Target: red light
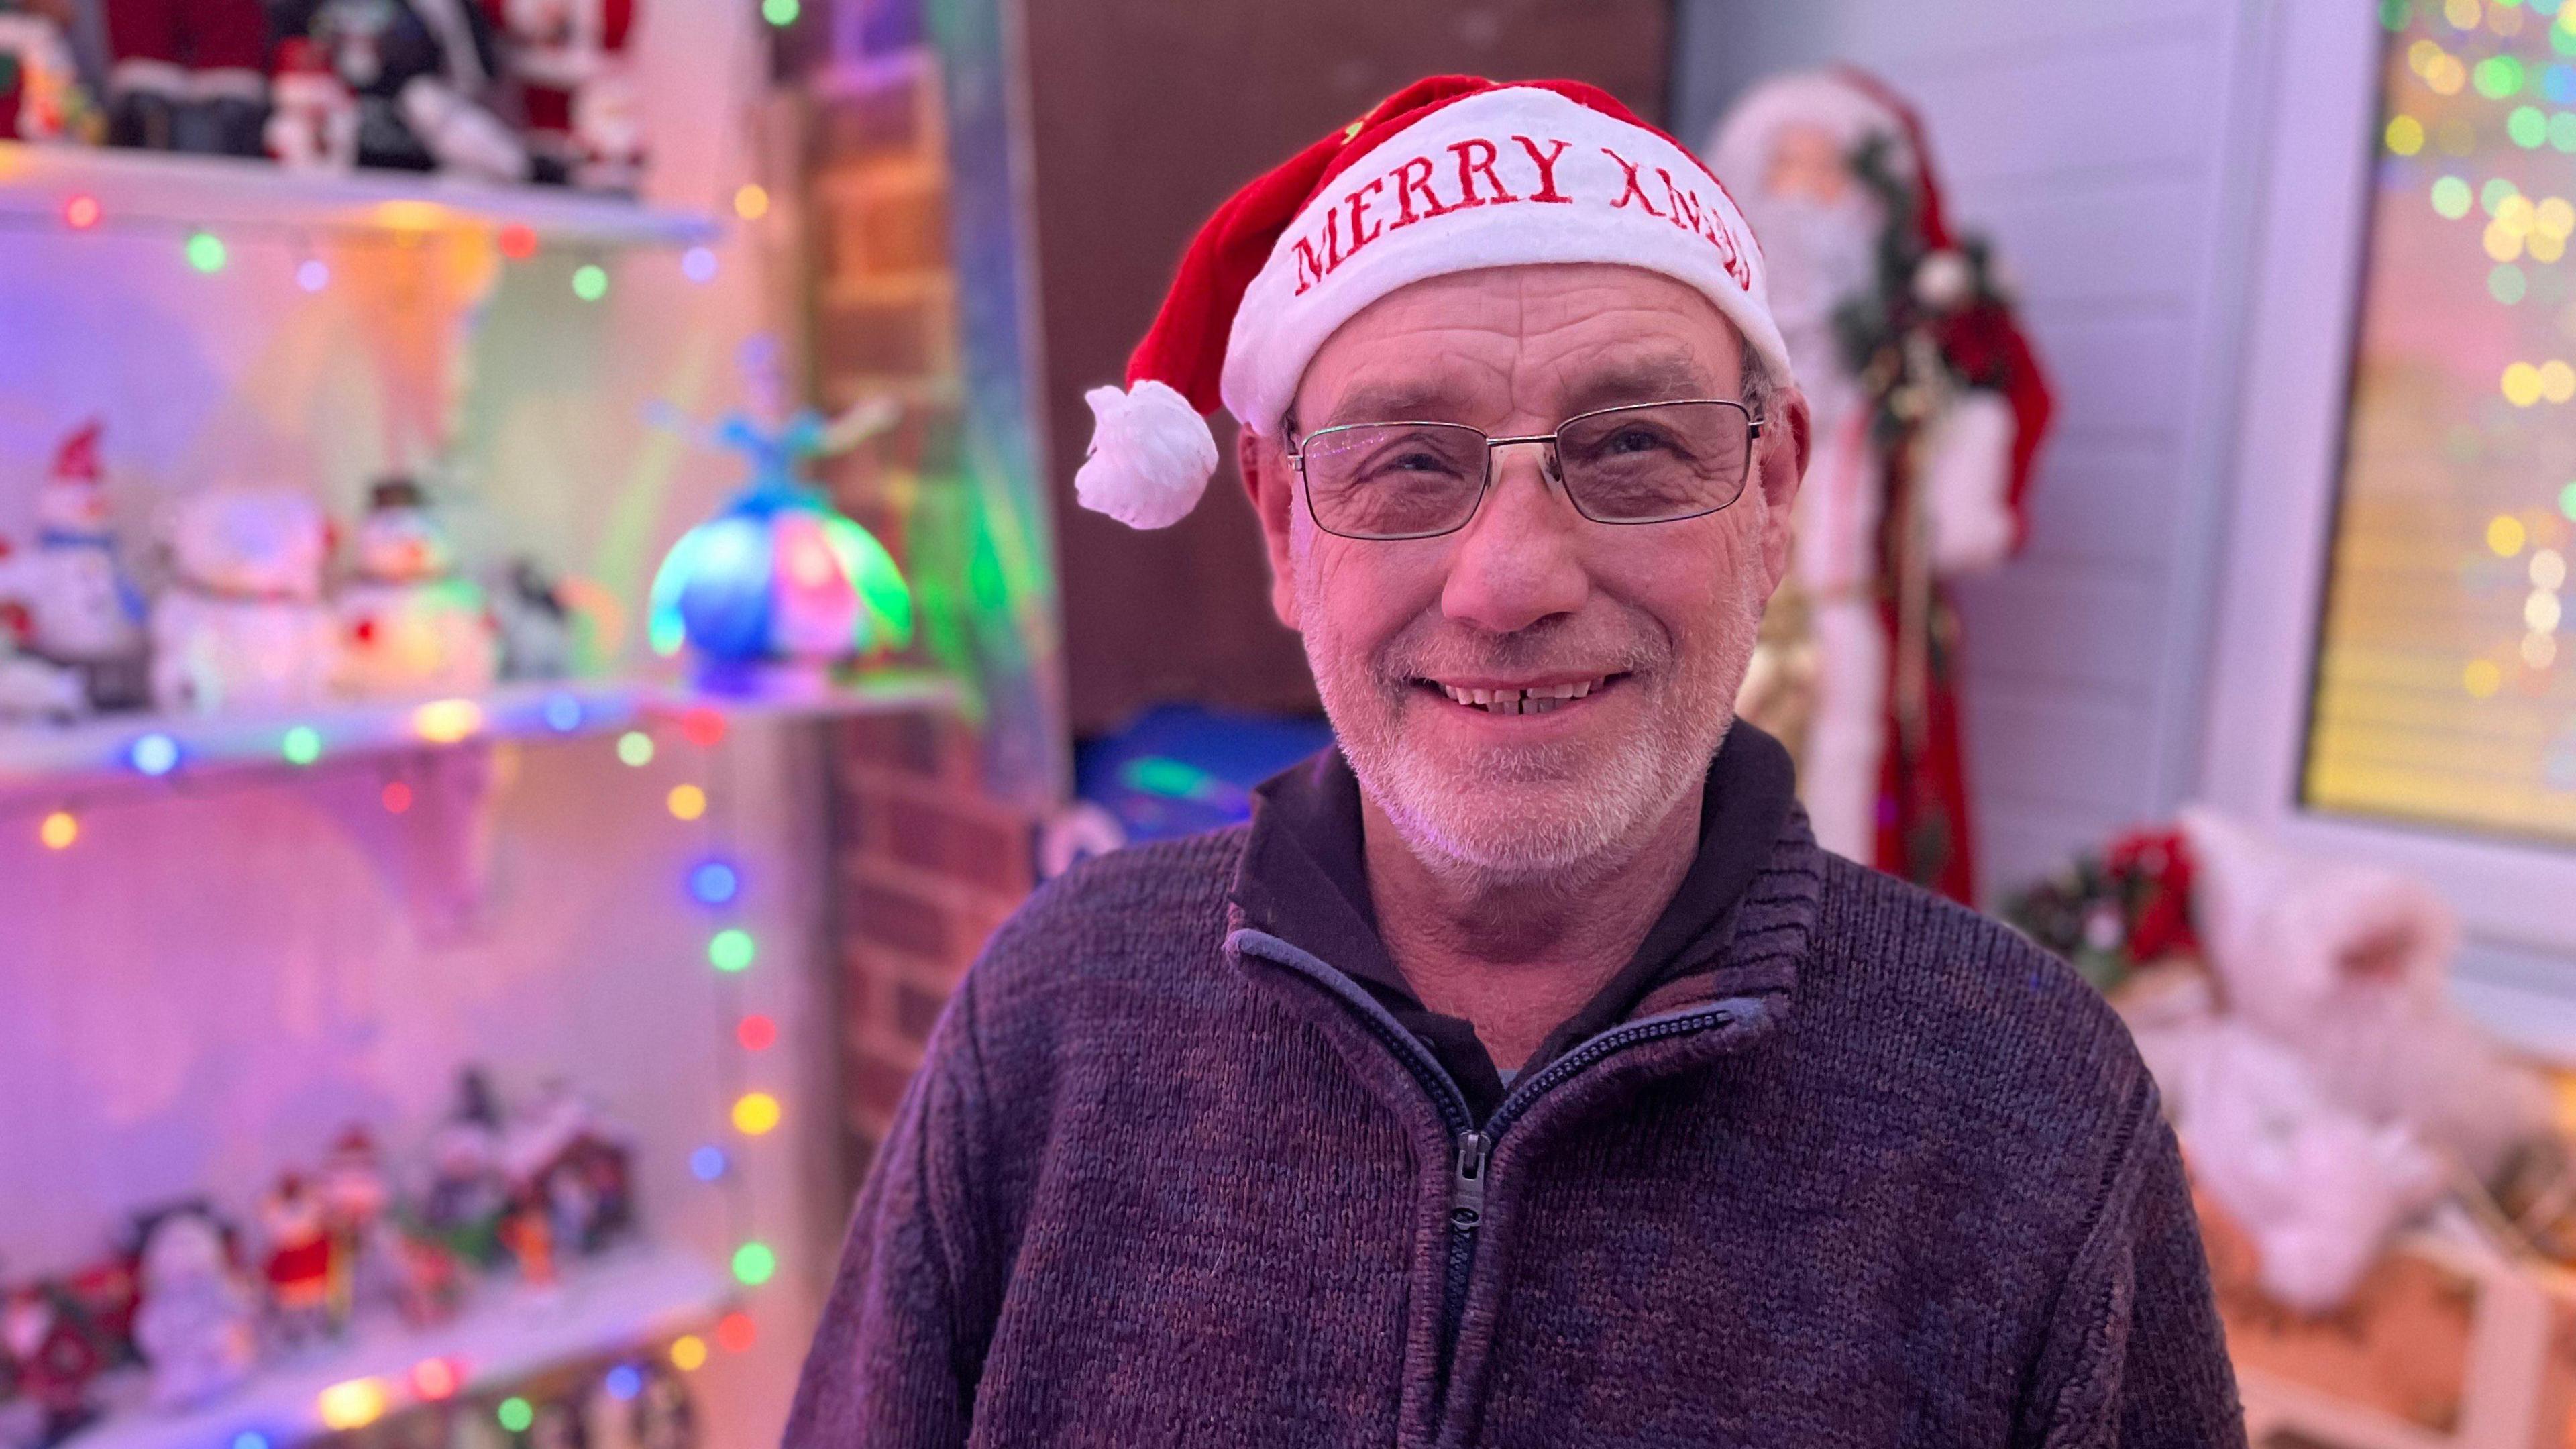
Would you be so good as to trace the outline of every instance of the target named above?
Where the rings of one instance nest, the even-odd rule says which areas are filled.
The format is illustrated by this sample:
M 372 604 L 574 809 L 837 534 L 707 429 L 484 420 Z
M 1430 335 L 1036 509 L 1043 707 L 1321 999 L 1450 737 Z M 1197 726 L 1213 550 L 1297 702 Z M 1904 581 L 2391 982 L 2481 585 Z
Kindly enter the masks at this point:
M 756 1328 L 749 1314 L 737 1311 L 720 1319 L 714 1332 L 719 1344 L 728 1351 L 738 1353 L 749 1350 L 756 1340 Z
M 755 1052 L 766 1050 L 777 1041 L 777 1028 L 774 1022 L 765 1015 L 754 1014 L 744 1017 L 737 1028 L 738 1041 L 747 1050 Z
M 63 210 L 63 217 L 67 225 L 74 230 L 87 230 L 96 226 L 102 217 L 102 207 L 95 197 L 87 194 L 76 194 L 66 200 Z
M 406 782 L 393 781 L 384 786 L 381 796 L 382 805 L 389 813 L 402 814 L 410 808 L 413 802 L 413 790 Z
M 712 748 L 723 740 L 727 729 L 725 718 L 717 709 L 707 706 L 696 706 L 684 712 L 680 720 L 680 731 L 689 742 L 702 748 Z
M 524 224 L 511 224 L 501 228 L 497 240 L 499 249 L 505 257 L 515 260 L 523 260 L 534 255 L 538 245 L 537 235 L 532 228 Z
M 448 1360 L 441 1358 L 423 1359 L 412 1368 L 410 1376 L 413 1388 L 421 1399 L 432 1401 L 443 1400 L 452 1396 L 459 1388 L 459 1375 L 455 1366 Z

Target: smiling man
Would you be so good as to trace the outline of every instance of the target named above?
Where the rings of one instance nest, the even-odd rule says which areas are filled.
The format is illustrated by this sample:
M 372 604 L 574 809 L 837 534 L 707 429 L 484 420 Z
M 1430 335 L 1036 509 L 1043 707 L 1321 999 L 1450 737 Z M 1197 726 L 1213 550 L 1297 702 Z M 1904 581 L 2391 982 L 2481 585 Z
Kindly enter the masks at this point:
M 1730 715 L 1765 602 L 1786 568 L 1807 418 L 1765 303 L 1759 248 L 1723 189 L 1681 149 L 1587 86 L 1423 81 L 1244 189 L 1196 241 L 1122 391 L 1103 388 L 1083 501 L 1146 527 L 1186 512 L 1217 461 L 1201 412 L 1221 400 L 1244 422 L 1237 452 L 1269 545 L 1276 610 L 1302 637 L 1339 746 L 1262 787 L 1250 827 L 1107 856 L 1049 885 L 1003 928 L 959 989 L 870 1176 L 788 1431 L 790 1445 L 2212 1445 L 2244 1440 L 2180 1162 L 2151 1083 L 2113 1014 L 2074 976 L 2004 928 L 1815 847 L 1780 746 Z

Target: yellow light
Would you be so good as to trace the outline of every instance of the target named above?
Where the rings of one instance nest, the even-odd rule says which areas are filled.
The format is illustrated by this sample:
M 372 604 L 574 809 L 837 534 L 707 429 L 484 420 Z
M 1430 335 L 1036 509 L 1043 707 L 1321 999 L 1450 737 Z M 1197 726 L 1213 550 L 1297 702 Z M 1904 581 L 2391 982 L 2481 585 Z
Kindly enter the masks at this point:
M 2540 365 L 2537 371 L 2541 397 L 2551 403 L 2565 403 L 2576 397 L 2576 369 L 2564 360 L 2552 359 Z
M 399 232 L 414 233 L 438 230 L 449 224 L 450 214 L 445 206 L 435 202 L 417 199 L 395 199 L 378 203 L 372 212 L 377 225 Z
M 2540 234 L 2564 238 L 2576 231 L 2576 207 L 2563 197 L 2550 196 L 2540 201 L 2535 207 L 2534 222 L 2535 228 Z
M 733 204 L 737 215 L 743 220 L 757 220 L 766 215 L 770 207 L 770 196 L 764 188 L 756 184 L 744 184 L 734 194 Z
M 2528 236 L 2535 228 L 2538 209 L 2529 196 L 2517 193 L 2501 199 L 2496 209 L 2494 221 L 2519 236 Z
M 2471 696 L 2483 699 L 2496 694 L 2501 682 L 2501 670 L 2491 661 L 2480 659 L 2468 664 L 2463 673 L 2464 687 Z
M 2516 261 L 2521 254 L 2523 247 L 2523 236 L 2507 227 L 2499 220 L 2489 222 L 2482 235 L 2482 243 L 2488 255 L 2499 263 Z
M 2566 237 L 2545 232 L 2535 232 L 2526 242 L 2531 257 L 2538 262 L 2551 263 L 2560 259 L 2564 254 L 2567 243 Z
M 2480 22 L 2482 10 L 2479 0 L 2445 0 L 2443 11 L 2445 19 L 2456 29 L 2466 30 L 2475 28 Z
M 421 738 L 432 743 L 449 744 L 461 741 L 482 729 L 483 715 L 480 706 L 470 699 L 455 698 L 433 701 L 422 705 L 415 710 L 412 719 L 414 732 Z
M 2429 39 L 2419 39 L 2410 46 L 2408 52 L 2408 62 L 2411 71 L 2420 77 L 2425 75 L 2430 65 L 2445 53 L 2440 44 Z
M 750 1092 L 738 1099 L 732 1110 L 732 1123 L 741 1134 L 755 1137 L 767 1134 L 778 1126 L 782 1115 L 782 1108 L 777 1098 L 765 1092 Z
M 2528 362 L 2515 362 L 2506 367 L 2501 380 L 2501 389 L 2506 400 L 2517 407 L 2530 407 L 2540 400 L 2542 393 L 2542 382 L 2540 370 Z
M 672 787 L 667 798 L 668 809 L 673 816 L 682 821 L 695 821 L 704 814 L 707 803 L 705 792 L 694 784 L 683 783 Z
M 318 1414 L 326 1426 L 334 1430 L 344 1431 L 364 1427 L 382 1416 L 386 1406 L 386 1393 L 375 1379 L 356 1379 L 332 1385 L 321 1392 L 317 1400 Z
M 2490 520 L 2486 532 L 2486 542 L 2491 551 L 2501 558 L 2511 558 L 2520 553 L 2527 542 L 2527 530 L 2520 519 L 2512 515 L 2497 515 Z
M 79 822 L 69 811 L 56 810 L 43 817 L 39 829 L 40 842 L 47 848 L 58 851 L 66 849 L 76 841 L 79 833 Z
M 2428 64 L 2424 78 L 2428 86 L 2438 94 L 2448 96 L 2457 94 L 2466 83 L 2467 73 L 2464 64 L 2455 56 L 2443 54 Z
M 669 1351 L 670 1360 L 674 1367 L 684 1372 L 694 1371 L 703 1366 L 708 1356 L 708 1350 L 704 1341 L 694 1335 L 684 1335 L 673 1341 Z
M 2392 153 L 2402 156 L 2412 156 L 2421 150 L 2425 137 L 2421 122 L 2412 116 L 2400 114 L 2390 120 L 2385 131 L 2385 143 Z

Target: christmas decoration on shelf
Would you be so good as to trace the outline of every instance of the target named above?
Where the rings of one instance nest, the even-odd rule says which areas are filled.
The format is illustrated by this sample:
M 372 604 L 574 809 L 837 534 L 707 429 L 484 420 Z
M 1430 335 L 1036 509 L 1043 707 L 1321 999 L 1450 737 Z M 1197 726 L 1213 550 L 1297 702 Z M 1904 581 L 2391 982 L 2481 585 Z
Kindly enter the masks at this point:
M 357 104 L 355 155 L 359 165 L 419 171 L 443 170 L 491 181 L 523 181 L 529 174 L 528 152 L 520 140 L 485 104 L 497 74 L 498 52 L 487 18 L 473 0 L 290 0 L 274 13 L 280 35 L 308 38 L 351 92 Z
M 1959 628 L 1944 581 L 1998 564 L 2018 546 L 2031 465 L 2052 409 L 2046 384 L 1981 241 L 1951 233 L 1914 113 L 1873 77 L 1842 68 L 1773 78 L 1749 90 L 1712 134 L 1707 156 L 1754 224 L 1772 268 L 1770 299 L 1812 412 L 1814 452 L 1798 501 L 1796 565 L 1773 604 L 1739 710 L 1783 735 L 1799 758 L 1801 792 L 1822 845 L 1965 900 L 1974 900 L 1957 691 Z
M 187 1409 L 215 1398 L 235 1387 L 251 1372 L 259 1349 L 253 1297 L 242 1281 L 226 1231 L 208 1210 L 197 1204 L 162 1215 L 149 1227 L 140 1257 L 140 1303 L 135 1321 L 135 1344 L 152 1371 L 151 1403 L 161 1409 Z
M 290 169 L 347 170 L 357 163 L 360 116 L 356 95 L 332 64 L 329 54 L 308 37 L 296 36 L 280 42 L 272 83 L 273 107 L 263 134 L 268 153 Z
M 2515 1222 L 2510 1201 L 2529 1192 L 2531 1162 L 2557 1162 L 2554 1196 L 2576 1194 L 2542 1086 L 2446 1004 L 2442 985 L 2459 938 L 2451 912 L 2422 883 L 2383 868 L 2299 856 L 2216 811 L 2190 808 L 2174 829 L 2138 833 L 2015 897 L 2009 917 L 2109 989 L 2154 1074 L 2197 1184 L 2252 1244 L 2260 1288 L 2274 1303 L 2308 1315 L 2341 1308 L 2400 1226 L 2419 1221 L 2446 1197 L 2496 1230 L 2489 1250 L 2528 1257 L 2531 1233 Z
M 11 604 L 24 625 L 19 644 L 36 658 L 78 674 L 85 704 L 98 708 L 122 708 L 141 703 L 147 694 L 143 600 L 119 559 L 98 454 L 102 425 L 92 420 L 64 441 L 37 496 L 38 531 L 28 551 L 0 559 L 0 600 Z
M 130 1264 L 121 1257 L 60 1278 L 25 1283 L 0 1291 L 0 1427 L 15 1421 L 27 1427 L 26 1441 L 40 1446 L 56 1444 L 89 1423 L 98 1413 L 91 1396 L 99 1376 L 132 1363 L 137 1288 Z M 13 1401 L 26 1412 L 8 1414 Z
M 626 54 L 636 21 L 636 0 L 482 0 L 504 42 L 509 77 L 538 180 L 565 182 L 588 189 L 632 193 L 640 181 L 645 152 Z
M 110 141 L 120 146 L 242 156 L 263 155 L 262 127 L 267 108 L 266 68 L 268 28 L 260 0 L 106 0 L 107 37 L 114 59 L 108 78 Z
M 697 651 L 699 682 L 711 692 L 794 696 L 827 688 L 833 668 L 910 642 L 913 615 L 910 591 L 888 551 L 867 530 L 835 509 L 800 473 L 805 461 L 839 452 L 893 426 L 900 409 L 888 402 L 861 404 L 828 423 L 809 408 L 786 412 L 773 342 L 757 341 L 744 347 L 744 364 L 762 416 L 734 413 L 709 432 L 712 443 L 743 453 L 750 465 L 750 483 L 716 518 L 687 532 L 665 558 L 651 588 L 649 638 L 655 652 L 672 656 L 685 645 Z
M 453 547 L 416 482 L 396 476 L 373 485 L 367 511 L 354 530 L 355 577 L 339 593 L 336 603 L 343 630 L 338 681 L 341 691 L 356 698 L 470 693 L 488 688 L 499 674 L 499 631 L 478 587 L 456 573 Z
M 323 569 L 331 547 L 331 532 L 320 508 L 301 492 L 218 489 L 190 497 L 179 509 L 172 539 L 173 583 L 152 607 L 153 696 L 160 709 L 209 714 L 228 709 L 286 709 L 322 703 L 338 667 L 339 627 L 323 597 Z
M 0 139 L 36 142 L 90 139 L 99 122 L 80 83 L 75 56 L 66 35 L 64 5 L 23 0 L 0 0 Z

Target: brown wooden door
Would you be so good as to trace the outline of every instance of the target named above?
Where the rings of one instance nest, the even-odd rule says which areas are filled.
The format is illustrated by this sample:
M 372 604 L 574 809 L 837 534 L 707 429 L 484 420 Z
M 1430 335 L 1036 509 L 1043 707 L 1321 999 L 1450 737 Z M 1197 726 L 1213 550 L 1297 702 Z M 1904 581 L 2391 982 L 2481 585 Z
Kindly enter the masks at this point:
M 1570 77 L 1603 86 L 1653 121 L 1666 114 L 1672 0 L 1293 0 L 1023 0 L 1044 347 L 1043 386 L 1063 592 L 1071 722 L 1077 735 L 1115 728 L 1145 704 L 1175 700 L 1271 710 L 1313 710 L 1314 692 L 1297 640 L 1271 614 L 1258 529 L 1231 463 L 1231 422 L 1215 422 L 1227 462 L 1195 515 L 1169 530 L 1140 534 L 1076 506 L 1071 483 L 1092 431 L 1084 388 L 1123 380 L 1126 357 L 1154 314 L 1180 252 L 1203 219 L 1239 185 L 1408 82 L 1430 73 Z

